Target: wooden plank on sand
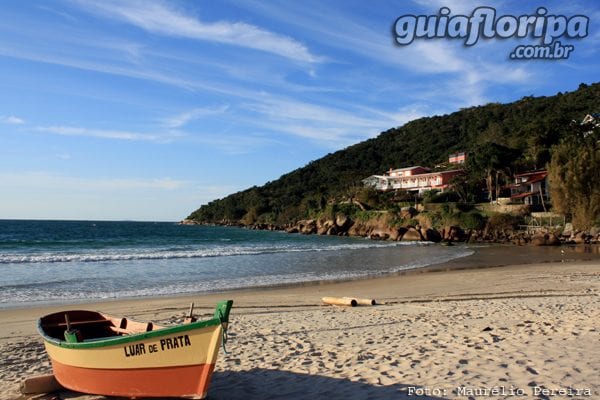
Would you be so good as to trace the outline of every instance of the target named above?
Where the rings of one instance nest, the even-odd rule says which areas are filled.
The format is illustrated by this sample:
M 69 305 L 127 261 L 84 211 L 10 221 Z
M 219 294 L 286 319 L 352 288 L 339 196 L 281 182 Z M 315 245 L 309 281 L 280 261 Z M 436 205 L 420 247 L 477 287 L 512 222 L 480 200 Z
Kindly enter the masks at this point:
M 38 394 L 49 393 L 64 389 L 58 382 L 55 378 L 53 374 L 45 374 L 47 375 L 42 375 L 31 377 L 24 379 L 20 386 L 20 390 L 22 394 Z

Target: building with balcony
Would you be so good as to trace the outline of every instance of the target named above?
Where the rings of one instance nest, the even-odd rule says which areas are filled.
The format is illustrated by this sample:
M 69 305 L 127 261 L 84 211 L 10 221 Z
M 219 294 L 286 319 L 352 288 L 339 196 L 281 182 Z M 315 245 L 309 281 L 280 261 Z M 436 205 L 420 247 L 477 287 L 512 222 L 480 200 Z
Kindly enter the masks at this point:
M 511 202 L 515 202 L 530 205 L 538 205 L 543 204 L 548 201 L 548 183 L 547 185 L 548 174 L 546 170 L 540 170 L 514 175 L 514 183 L 510 185 L 511 195 Z
M 464 174 L 463 169 L 458 169 L 446 171 L 432 172 L 427 168 L 419 166 L 397 169 L 391 169 L 387 174 L 379 175 L 374 175 L 362 180 L 363 184 L 373 187 L 379 190 L 403 190 L 409 192 L 415 192 L 421 194 L 424 192 L 432 190 L 438 190 L 442 192 L 449 188 L 451 179 L 458 175 Z

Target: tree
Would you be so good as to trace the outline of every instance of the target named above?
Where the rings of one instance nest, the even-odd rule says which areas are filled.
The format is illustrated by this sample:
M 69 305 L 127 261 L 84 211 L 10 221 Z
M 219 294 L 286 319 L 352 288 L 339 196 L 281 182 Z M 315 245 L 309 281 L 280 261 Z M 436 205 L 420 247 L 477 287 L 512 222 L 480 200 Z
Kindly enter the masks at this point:
M 462 175 L 462 174 L 454 177 L 449 181 L 453 191 L 458 195 L 460 202 L 465 203 L 474 202 L 478 201 L 477 196 L 480 191 L 480 184 L 478 184 L 479 180 L 475 179 L 469 175 Z
M 552 157 L 548 170 L 549 176 L 550 192 L 554 209 L 572 219 L 573 225 L 575 229 L 587 230 L 597 223 L 600 216 L 600 149 L 598 127 L 591 132 L 582 132 L 578 129 L 573 132 L 570 138 L 566 138 L 558 145 L 553 148 Z
M 467 163 L 469 173 L 485 180 L 486 186 L 488 193 L 488 199 L 491 203 L 494 199 L 494 181 L 498 187 L 498 181 L 501 174 L 518 156 L 518 151 L 493 142 L 486 142 L 477 146 L 469 156 Z

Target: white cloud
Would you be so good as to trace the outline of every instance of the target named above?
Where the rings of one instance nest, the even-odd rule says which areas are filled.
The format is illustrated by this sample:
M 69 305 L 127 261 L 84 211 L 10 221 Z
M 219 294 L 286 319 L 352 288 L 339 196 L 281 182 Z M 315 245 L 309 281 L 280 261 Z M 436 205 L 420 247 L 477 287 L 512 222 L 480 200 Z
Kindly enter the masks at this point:
M 306 138 L 333 148 L 339 148 L 373 136 L 398 123 L 398 116 L 365 107 L 358 107 L 354 105 L 348 105 L 348 109 L 334 108 L 273 95 L 264 94 L 255 99 L 255 102 L 242 104 L 242 107 L 258 115 L 248 118 L 247 123 L 259 128 L 267 129 L 274 132 L 287 134 Z
M 170 118 L 163 120 L 163 125 L 169 128 L 178 128 L 183 126 L 190 122 L 204 117 L 222 114 L 228 110 L 229 106 L 227 105 L 221 105 L 223 106 L 216 107 L 196 108 L 192 110 L 185 112 L 179 114 Z
M 150 134 L 118 130 L 112 130 L 92 129 L 80 127 L 60 126 L 49 126 L 45 127 L 38 127 L 37 130 L 41 132 L 55 134 L 65 136 L 73 136 L 90 137 L 106 139 L 110 139 L 130 141 L 145 141 L 161 143 L 167 143 L 183 136 L 185 136 L 179 132 L 157 133 Z
M 18 125 L 25 124 L 26 121 L 24 119 L 11 115 L 9 116 L 0 116 L 0 122 L 5 123 L 3 124 Z
M 506 62 L 506 57 L 498 57 L 499 49 L 506 48 L 506 43 L 501 41 L 492 41 L 488 43 L 477 43 L 476 49 L 463 47 L 462 41 L 449 39 L 417 40 L 406 46 L 395 46 L 389 29 L 382 29 L 381 25 L 366 24 L 350 13 L 341 12 L 323 2 L 310 8 L 304 7 L 299 3 L 279 6 L 262 2 L 250 2 L 252 8 L 288 24 L 302 28 L 306 35 L 312 35 L 313 40 L 374 60 L 376 64 L 382 63 L 405 70 L 412 74 L 421 76 L 424 88 L 430 83 L 431 89 L 435 91 L 435 86 L 441 86 L 447 102 L 460 107 L 487 102 L 486 95 L 489 84 L 522 84 L 531 77 L 531 65 L 522 64 L 517 67 L 514 63 Z M 434 13 L 444 6 L 450 7 L 453 14 L 460 13 L 470 14 L 479 4 L 474 0 L 462 0 L 455 2 L 413 0 L 417 4 L 422 5 Z M 402 14 L 401 10 L 390 16 L 389 24 Z M 419 97 L 419 93 L 412 92 L 410 96 Z M 451 87 L 459 90 L 447 90 Z
M 85 9 L 120 19 L 153 33 L 171 36 L 221 43 L 258 50 L 275 54 L 292 60 L 313 63 L 322 61 L 322 58 L 312 54 L 306 46 L 294 39 L 287 36 L 278 34 L 253 25 L 242 22 L 221 21 L 217 22 L 205 22 L 187 15 L 159 2 L 143 2 L 133 1 L 125 2 L 103 1 L 82 2 L 81 4 Z
M 241 135 L 202 133 L 191 138 L 190 141 L 196 143 L 208 146 L 217 150 L 227 155 L 241 155 L 255 152 L 258 148 L 277 145 L 278 146 L 283 146 L 282 142 L 268 136 L 253 134 Z
M 193 83 L 180 78 L 153 70 L 147 69 L 142 70 L 137 68 L 124 67 L 119 65 L 114 65 L 109 62 L 105 63 L 80 59 L 77 55 L 69 56 L 62 56 L 50 53 L 46 54 L 40 51 L 29 51 L 26 49 L 18 48 L 0 44 L 0 55 L 9 57 L 50 64 L 108 74 L 128 77 L 156 82 L 189 90 L 198 89 L 219 90 L 212 87 L 206 82 L 201 83 L 197 82 Z

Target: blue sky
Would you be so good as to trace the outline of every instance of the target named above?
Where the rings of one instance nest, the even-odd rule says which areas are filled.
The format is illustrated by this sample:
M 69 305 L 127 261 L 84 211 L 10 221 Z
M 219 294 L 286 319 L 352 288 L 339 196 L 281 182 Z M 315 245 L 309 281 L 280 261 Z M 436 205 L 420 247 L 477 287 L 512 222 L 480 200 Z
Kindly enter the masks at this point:
M 254 185 L 261 185 L 322 156 L 419 117 L 448 113 L 470 106 L 575 90 L 580 83 L 598 82 L 600 4 L 596 1 L 424 1 L 253 1 L 142 1 L 78 0 L 33 1 L 3 0 L 0 16 L 0 218 L 180 220 L 203 203 Z M 576 47 L 568 60 L 509 60 L 509 53 L 519 44 L 540 44 L 540 38 L 488 39 L 466 48 L 459 39 L 419 39 L 404 47 L 393 45 L 392 26 L 400 15 L 434 15 L 445 5 L 455 14 L 469 15 L 477 6 L 493 6 L 500 15 L 533 15 L 541 5 L 551 14 L 589 16 L 589 35 L 581 39 L 560 38 L 560 42 Z

